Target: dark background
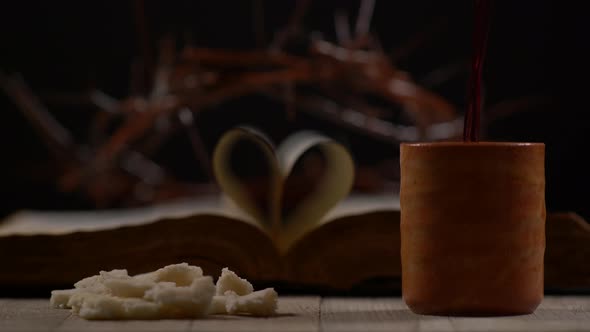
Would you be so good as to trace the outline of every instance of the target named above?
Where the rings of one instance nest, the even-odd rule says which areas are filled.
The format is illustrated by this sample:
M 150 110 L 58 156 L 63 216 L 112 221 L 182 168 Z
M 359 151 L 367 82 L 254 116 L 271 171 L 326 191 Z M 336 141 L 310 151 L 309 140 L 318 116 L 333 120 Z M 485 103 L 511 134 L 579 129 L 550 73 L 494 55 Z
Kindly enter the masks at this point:
M 587 13 L 577 1 L 507 1 L 494 1 L 492 25 L 484 73 L 486 102 L 485 114 L 494 114 L 485 130 L 485 139 L 546 142 L 547 148 L 547 206 L 550 211 L 575 211 L 589 219 L 588 189 L 590 185 L 589 164 L 586 157 L 590 128 L 587 103 L 587 56 L 588 26 Z M 117 98 L 129 96 L 130 64 L 142 54 L 137 28 L 137 3 L 129 1 L 19 1 L 3 3 L 0 12 L 0 69 L 6 73 L 20 73 L 36 93 L 63 92 L 81 92 L 90 87 L 98 88 Z M 398 57 L 396 65 L 411 74 L 418 82 L 425 81 L 434 70 L 469 61 L 471 43 L 472 1 L 397 1 L 377 0 L 371 29 L 380 39 L 383 49 Z M 90 207 L 89 202 L 79 195 L 59 192 L 49 177 L 51 165 L 48 152 L 29 124 L 6 95 L 0 93 L 0 123 L 1 161 L 0 212 L 2 216 L 21 208 L 71 208 Z M 171 33 L 200 47 L 251 49 L 258 46 L 253 27 L 253 1 L 146 1 L 145 18 L 151 51 L 155 51 L 158 38 Z M 255 123 L 272 131 L 293 129 L 277 118 L 269 117 L 263 110 L 277 106 L 262 100 L 248 98 L 223 106 L 229 109 L 243 108 L 258 110 L 250 112 L 243 118 L 209 115 L 201 120 L 205 143 L 211 148 L 221 133 L 240 119 Z M 345 9 L 354 19 L 359 1 L 313 1 L 303 23 L 310 32 L 320 31 L 327 40 L 334 40 L 333 18 L 335 9 Z M 272 40 L 273 33 L 285 25 L 295 5 L 295 1 L 262 1 L 266 44 Z M 197 166 L 186 162 L 186 143 L 179 140 L 170 142 L 162 157 L 179 176 L 198 181 L 203 179 Z M 395 147 L 355 136 L 350 143 L 358 162 L 371 163 L 396 153 Z M 88 125 L 88 110 L 63 107 L 50 109 L 79 139 L 83 138 Z M 464 65 L 456 75 L 434 89 L 463 110 L 467 73 Z M 502 105 L 520 102 L 517 113 L 502 113 Z M 323 126 L 312 119 L 300 119 L 296 126 Z

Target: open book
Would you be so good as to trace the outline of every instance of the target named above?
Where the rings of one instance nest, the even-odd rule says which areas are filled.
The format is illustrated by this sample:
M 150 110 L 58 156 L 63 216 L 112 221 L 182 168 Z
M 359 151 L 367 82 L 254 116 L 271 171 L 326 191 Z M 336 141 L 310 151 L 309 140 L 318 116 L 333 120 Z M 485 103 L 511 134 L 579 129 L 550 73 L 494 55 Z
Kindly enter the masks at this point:
M 3 268 L 0 278 L 0 289 L 70 285 L 75 281 L 104 269 L 127 268 L 130 273 L 141 273 L 164 265 L 183 261 L 203 267 L 206 273 L 215 275 L 225 266 L 258 283 L 279 282 L 283 284 L 334 290 L 348 290 L 368 280 L 391 278 L 398 284 L 400 275 L 399 248 L 399 200 L 396 193 L 377 195 L 349 195 L 354 178 L 354 163 L 346 147 L 315 132 L 302 131 L 289 136 L 277 148 L 261 133 L 251 128 L 236 128 L 224 134 L 214 150 L 213 169 L 223 193 L 221 197 L 202 197 L 142 208 L 101 211 L 53 212 L 23 211 L 16 213 L 0 224 L 0 258 Z
M 223 197 L 201 197 L 147 207 L 120 210 L 64 212 L 20 211 L 0 223 L 0 295 L 47 295 L 49 289 L 66 288 L 76 281 L 102 270 L 127 268 L 130 274 L 144 273 L 169 264 L 184 262 L 201 266 L 208 275 L 218 275 L 223 267 L 228 267 L 262 287 L 266 284 L 288 290 L 308 292 L 350 292 L 361 294 L 399 293 L 400 263 L 399 200 L 396 194 L 370 195 L 347 195 L 353 179 L 353 161 L 344 147 L 326 137 L 310 132 L 301 132 L 289 137 L 277 149 L 259 132 L 244 127 L 230 131 L 222 137 L 214 152 L 214 170 L 224 192 Z M 574 213 L 549 213 L 547 217 L 547 247 L 545 257 L 545 288 L 550 291 L 590 291 L 590 225 Z

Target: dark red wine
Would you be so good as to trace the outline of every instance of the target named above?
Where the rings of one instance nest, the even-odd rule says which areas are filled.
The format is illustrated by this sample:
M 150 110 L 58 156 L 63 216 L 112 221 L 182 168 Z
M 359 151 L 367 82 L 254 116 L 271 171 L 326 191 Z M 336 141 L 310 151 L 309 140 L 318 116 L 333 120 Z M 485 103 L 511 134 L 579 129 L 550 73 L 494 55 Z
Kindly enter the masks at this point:
M 481 97 L 481 91 L 482 71 L 487 45 L 488 34 L 490 22 L 490 14 L 491 0 L 475 0 L 475 20 L 473 38 L 473 50 L 471 70 L 467 96 L 468 96 L 467 109 L 465 113 L 465 117 L 463 139 L 467 142 L 477 142 L 479 139 L 481 106 L 482 106 Z

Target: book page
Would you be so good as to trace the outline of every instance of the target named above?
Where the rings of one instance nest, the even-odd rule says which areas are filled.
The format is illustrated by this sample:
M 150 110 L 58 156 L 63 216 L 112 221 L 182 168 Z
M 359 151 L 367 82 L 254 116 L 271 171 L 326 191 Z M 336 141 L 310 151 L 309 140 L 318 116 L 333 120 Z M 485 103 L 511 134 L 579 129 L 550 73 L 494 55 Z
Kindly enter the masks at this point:
M 299 197 L 294 207 L 281 217 L 281 232 L 278 247 L 283 253 L 299 238 L 314 227 L 326 213 L 327 213 L 350 192 L 354 178 L 354 163 L 347 149 L 340 144 L 326 137 L 310 131 L 303 131 L 290 136 L 277 148 L 277 157 L 283 178 L 286 184 L 283 189 L 283 194 L 281 202 L 283 208 L 288 201 L 287 196 L 293 188 L 289 186 L 303 186 L 307 185 L 312 187 L 303 196 Z M 310 184 L 300 183 L 306 177 L 293 174 L 296 163 L 301 160 L 305 153 L 314 148 L 321 162 L 311 164 L 311 168 L 323 168 Z M 313 169 L 310 172 L 318 171 Z
M 213 168 L 216 178 L 224 193 L 237 206 L 266 228 L 276 234 L 276 230 L 271 230 L 276 226 L 279 216 L 281 187 L 282 179 L 274 147 L 269 139 L 263 134 L 255 129 L 247 127 L 238 127 L 227 132 L 222 136 L 214 150 L 213 159 Z
M 206 214 L 223 216 L 229 218 L 243 221 L 251 224 L 258 225 L 252 218 L 235 209 L 227 209 L 217 196 L 185 199 L 147 207 L 91 211 L 20 211 L 10 216 L 0 224 L 0 236 L 21 235 L 37 235 L 41 234 L 58 235 L 79 232 L 88 232 L 112 229 L 129 226 L 138 226 L 148 224 L 163 219 L 173 219 Z

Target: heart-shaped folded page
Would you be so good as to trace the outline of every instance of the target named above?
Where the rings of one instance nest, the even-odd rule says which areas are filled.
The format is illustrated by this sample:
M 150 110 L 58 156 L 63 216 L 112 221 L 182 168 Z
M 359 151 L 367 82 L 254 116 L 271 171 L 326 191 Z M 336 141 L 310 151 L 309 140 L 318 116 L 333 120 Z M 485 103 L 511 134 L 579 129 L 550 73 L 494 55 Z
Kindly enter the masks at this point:
M 302 131 L 289 136 L 276 148 L 264 134 L 252 128 L 240 127 L 225 133 L 214 150 L 213 165 L 216 178 L 224 193 L 240 208 L 256 220 L 273 236 L 279 249 L 284 252 L 292 244 L 321 220 L 323 216 L 347 195 L 351 189 L 354 177 L 354 163 L 348 151 L 340 144 L 326 137 L 310 131 Z

